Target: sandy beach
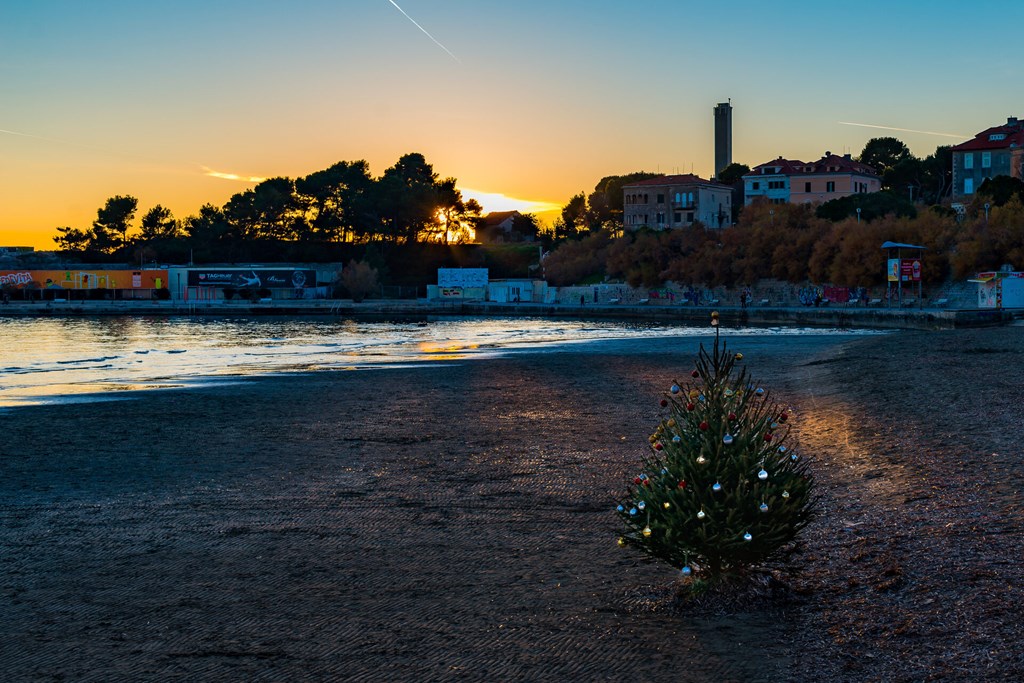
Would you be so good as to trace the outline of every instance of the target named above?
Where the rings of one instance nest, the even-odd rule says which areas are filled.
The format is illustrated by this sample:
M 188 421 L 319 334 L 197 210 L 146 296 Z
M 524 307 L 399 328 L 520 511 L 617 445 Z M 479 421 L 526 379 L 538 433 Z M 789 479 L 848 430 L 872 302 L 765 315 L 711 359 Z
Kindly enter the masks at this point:
M 643 340 L 429 367 L 276 376 L 188 391 L 154 391 L 126 400 L 17 409 L 0 413 L 0 664 L 6 680 L 640 681 L 885 681 L 1024 680 L 1024 650 L 1017 622 L 1024 603 L 1021 416 L 1024 399 L 1024 328 L 1007 327 L 893 334 L 855 339 L 820 336 L 735 339 L 755 377 L 797 412 L 794 427 L 802 452 L 813 460 L 823 502 L 777 604 L 724 614 L 684 612 L 669 598 L 677 571 L 617 547 L 613 498 L 633 474 L 659 417 L 659 395 L 691 369 L 696 342 Z

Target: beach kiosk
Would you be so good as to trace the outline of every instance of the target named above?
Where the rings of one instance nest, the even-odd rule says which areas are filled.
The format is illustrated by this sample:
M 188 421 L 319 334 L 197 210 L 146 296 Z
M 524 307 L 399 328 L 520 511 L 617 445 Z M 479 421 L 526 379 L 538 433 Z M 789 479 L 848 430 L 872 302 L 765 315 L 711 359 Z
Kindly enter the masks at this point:
M 897 307 L 917 305 L 920 309 L 922 304 L 922 285 L 921 281 L 922 269 L 922 254 L 926 247 L 888 241 L 883 244 L 881 248 L 887 251 L 887 277 L 888 285 L 887 296 L 889 308 L 895 300 Z
M 1024 308 L 1024 272 L 1015 272 L 1008 268 L 1000 271 L 979 273 L 976 277 L 968 280 L 978 284 L 978 308 L 992 308 L 996 309 L 1013 308 Z

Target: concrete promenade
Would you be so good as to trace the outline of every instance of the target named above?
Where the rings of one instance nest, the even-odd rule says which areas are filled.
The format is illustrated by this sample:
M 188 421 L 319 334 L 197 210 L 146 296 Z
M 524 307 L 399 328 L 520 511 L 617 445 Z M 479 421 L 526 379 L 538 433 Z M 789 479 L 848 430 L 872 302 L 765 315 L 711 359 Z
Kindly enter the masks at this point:
M 635 319 L 654 321 L 705 322 L 711 310 L 719 310 L 726 324 L 862 327 L 904 329 L 944 329 L 1009 324 L 1024 311 L 988 309 L 896 308 L 857 306 L 796 307 L 790 306 L 709 306 L 646 304 L 584 304 L 501 303 L 476 301 L 372 300 L 358 303 L 343 300 L 275 300 L 255 303 L 247 301 L 211 301 L 194 302 L 145 300 L 41 302 L 11 302 L 0 306 L 0 316 L 38 317 L 81 316 L 266 316 L 417 317 L 465 315 Z

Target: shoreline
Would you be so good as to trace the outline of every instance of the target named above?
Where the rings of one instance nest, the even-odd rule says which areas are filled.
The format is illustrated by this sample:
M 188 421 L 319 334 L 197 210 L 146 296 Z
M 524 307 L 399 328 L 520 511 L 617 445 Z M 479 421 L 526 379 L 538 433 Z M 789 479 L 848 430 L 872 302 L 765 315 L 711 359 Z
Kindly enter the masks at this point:
M 800 451 L 812 461 L 822 507 L 791 567 L 789 600 L 724 616 L 682 612 L 666 598 L 678 571 L 617 547 L 613 498 L 640 464 L 667 385 L 691 369 L 697 341 L 591 353 L 530 354 L 441 367 L 401 368 L 388 374 L 340 372 L 254 378 L 245 391 L 229 385 L 182 392 L 152 392 L 128 402 L 44 406 L 2 414 L 5 476 L 0 479 L 0 584 L 7 635 L 0 653 L 10 680 L 125 678 L 134 680 L 298 678 L 416 681 L 459 676 L 467 680 L 677 680 L 682 666 L 693 682 L 799 680 L 812 670 L 823 680 L 1021 680 L 1017 616 L 1024 607 L 1024 569 L 1018 558 L 1024 527 L 1017 473 L 1024 461 L 1015 436 L 1024 394 L 1024 333 L 1014 328 L 872 335 L 850 340 L 781 337 L 729 338 L 759 382 L 795 409 L 793 424 Z
M 601 304 L 553 304 L 474 302 L 444 302 L 417 300 L 373 300 L 357 303 L 347 300 L 277 300 L 265 302 L 191 302 L 146 300 L 98 301 L 87 300 L 59 302 L 13 302 L 0 306 L 0 317 L 178 316 L 199 317 L 327 316 L 332 317 L 374 318 L 405 317 L 424 320 L 436 316 L 482 316 L 572 318 L 607 318 L 637 320 L 706 322 L 711 311 L 719 310 L 726 325 L 784 325 L 932 330 L 1007 325 L 1024 316 L 1024 312 L 1013 309 L 881 308 L 859 306 L 791 307 L 753 306 L 748 307 L 724 306 Z

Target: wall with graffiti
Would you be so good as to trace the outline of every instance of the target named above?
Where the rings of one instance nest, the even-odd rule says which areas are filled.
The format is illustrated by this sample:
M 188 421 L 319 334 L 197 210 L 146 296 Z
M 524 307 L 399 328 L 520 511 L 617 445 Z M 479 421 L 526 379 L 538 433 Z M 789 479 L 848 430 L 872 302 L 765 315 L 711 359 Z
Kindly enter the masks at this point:
M 35 270 L 23 269 L 21 270 L 0 270 L 0 286 L 21 288 L 64 289 L 123 289 L 160 289 L 167 286 L 167 270 Z

